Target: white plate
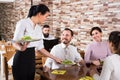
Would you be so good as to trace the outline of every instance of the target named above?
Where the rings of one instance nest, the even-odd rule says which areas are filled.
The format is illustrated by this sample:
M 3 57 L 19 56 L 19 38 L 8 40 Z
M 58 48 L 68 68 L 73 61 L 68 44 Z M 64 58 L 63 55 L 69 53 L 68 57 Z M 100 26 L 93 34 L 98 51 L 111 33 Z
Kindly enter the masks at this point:
M 32 39 L 30 40 L 22 40 L 14 41 L 13 39 L 13 42 L 20 42 L 18 43 L 27 42 L 33 42 L 41 40 L 42 39 Z

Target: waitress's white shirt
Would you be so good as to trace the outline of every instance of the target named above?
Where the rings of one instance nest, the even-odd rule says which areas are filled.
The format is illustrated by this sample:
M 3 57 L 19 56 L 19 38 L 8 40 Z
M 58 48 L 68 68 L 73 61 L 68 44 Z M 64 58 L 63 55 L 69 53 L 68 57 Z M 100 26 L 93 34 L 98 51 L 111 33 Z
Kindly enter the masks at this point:
M 19 40 L 24 36 L 26 35 L 29 36 L 34 39 L 41 39 L 41 40 L 33 42 L 30 42 L 28 46 L 28 48 L 31 47 L 36 47 L 37 50 L 39 50 L 45 47 L 43 45 L 42 34 L 42 30 L 40 26 L 41 25 L 36 24 L 34 28 L 34 23 L 32 22 L 30 18 L 25 18 L 27 19 L 23 19 L 19 21 L 18 20 L 16 27 L 13 39 L 15 41 Z

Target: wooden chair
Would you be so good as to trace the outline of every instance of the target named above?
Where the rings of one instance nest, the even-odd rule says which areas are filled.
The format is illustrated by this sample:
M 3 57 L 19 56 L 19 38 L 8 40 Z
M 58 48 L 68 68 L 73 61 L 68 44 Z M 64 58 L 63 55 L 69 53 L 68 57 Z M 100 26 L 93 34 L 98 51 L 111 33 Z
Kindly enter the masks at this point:
M 3 61 L 4 65 L 5 76 L 6 80 L 10 80 L 8 78 L 9 73 L 12 69 L 11 66 L 9 66 L 7 62 L 9 61 L 11 57 L 15 54 L 15 50 L 13 46 L 11 45 L 5 45 L 5 53 L 3 54 L 4 60 L 3 59 L 4 63 Z
M 1 40 L 0 43 L 0 45 L 4 45 L 6 43 L 5 40 Z
M 42 59 L 43 55 L 41 54 L 37 51 L 36 51 L 35 55 L 35 59 L 36 67 L 35 65 L 36 70 L 35 79 L 33 80 L 41 80 L 41 74 L 38 73 L 38 70 L 41 70 L 43 67 L 43 63 Z
M 12 45 L 12 41 L 7 41 L 5 45 Z
M 36 67 L 35 65 L 36 69 L 38 69 L 43 67 L 42 61 L 42 57 L 43 55 L 36 51 L 35 55 L 35 59 Z
M 4 63 L 3 61 L 4 65 L 5 79 L 8 80 L 9 80 L 9 77 L 8 77 L 11 70 L 12 70 L 11 66 L 8 65 L 8 61 L 10 60 L 15 53 L 15 50 L 13 46 L 11 45 L 6 45 L 5 48 L 5 52 L 7 53 L 3 54 L 4 60 L 3 59 Z M 36 58 L 36 69 L 42 68 L 43 64 L 42 66 L 42 55 L 39 53 L 37 53 L 36 56 L 35 60 Z M 37 79 L 35 78 L 35 80 L 39 80 Z M 35 77 L 36 77 L 36 76 L 35 75 Z M 40 79 L 40 78 L 39 77 L 39 79 Z
M 84 54 L 85 54 L 84 50 L 78 50 L 78 51 L 83 59 L 84 59 Z
M 42 58 L 42 63 L 44 66 L 46 59 L 49 57 L 44 56 Z

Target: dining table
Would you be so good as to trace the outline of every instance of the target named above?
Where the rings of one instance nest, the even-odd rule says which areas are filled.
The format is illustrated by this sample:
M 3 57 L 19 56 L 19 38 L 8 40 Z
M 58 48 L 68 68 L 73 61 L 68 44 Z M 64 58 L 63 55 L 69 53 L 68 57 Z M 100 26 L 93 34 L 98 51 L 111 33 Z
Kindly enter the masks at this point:
M 75 65 L 68 67 L 64 67 L 57 69 L 50 70 L 46 72 L 44 72 L 44 71 L 39 69 L 35 71 L 39 74 L 40 74 L 40 75 L 42 78 L 42 80 L 78 80 L 83 77 L 88 76 L 90 75 L 88 74 L 89 68 L 86 68 L 82 66 Z M 60 71 L 59 70 L 65 71 L 65 73 L 63 74 L 57 74 L 51 73 L 54 71 L 56 70 Z

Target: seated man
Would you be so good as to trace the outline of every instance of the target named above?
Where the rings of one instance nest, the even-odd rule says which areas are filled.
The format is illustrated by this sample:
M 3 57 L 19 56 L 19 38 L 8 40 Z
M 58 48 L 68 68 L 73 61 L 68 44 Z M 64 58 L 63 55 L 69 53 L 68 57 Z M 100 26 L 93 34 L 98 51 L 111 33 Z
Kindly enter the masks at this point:
M 59 43 L 59 39 L 54 37 L 53 35 L 50 35 L 50 26 L 48 25 L 44 25 L 42 29 L 43 37 L 44 48 L 48 51 L 50 52 L 50 51 L 54 45 L 58 44 Z
M 52 49 L 50 53 L 55 56 L 63 60 L 68 60 L 72 62 L 73 63 L 80 63 L 85 66 L 84 62 L 81 56 L 77 51 L 77 48 L 71 45 L 70 44 L 71 39 L 72 41 L 73 35 L 73 31 L 71 29 L 67 28 L 65 28 L 62 33 L 61 36 L 61 43 L 57 45 L 55 45 Z M 56 63 L 53 59 L 49 58 L 48 57 L 44 65 L 44 70 L 47 71 L 50 69 L 57 69 L 61 67 L 65 67 L 64 66 L 63 64 Z
M 43 37 L 43 39 L 48 40 L 54 39 L 56 38 L 52 35 L 50 35 L 50 26 L 48 25 L 44 25 L 42 29 Z

